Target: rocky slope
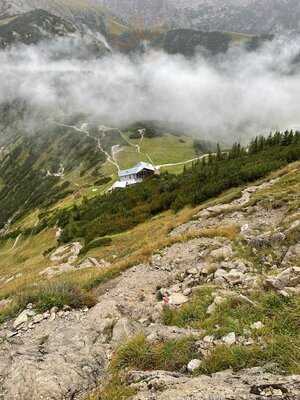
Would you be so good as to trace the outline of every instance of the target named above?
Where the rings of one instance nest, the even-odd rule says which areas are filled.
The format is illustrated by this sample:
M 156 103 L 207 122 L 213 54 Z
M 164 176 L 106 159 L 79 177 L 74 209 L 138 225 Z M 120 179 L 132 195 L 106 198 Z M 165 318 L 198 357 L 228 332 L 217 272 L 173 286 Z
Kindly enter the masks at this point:
M 0 17 L 8 17 L 22 14 L 33 10 L 42 9 L 56 16 L 64 19 L 74 24 L 79 29 L 83 29 L 87 27 L 94 31 L 105 33 L 106 29 L 105 30 L 107 20 L 111 17 L 109 13 L 100 6 L 95 1 L 89 0 L 80 0 L 76 1 L 68 0 L 54 0 L 50 1 L 46 0 L 2 0 L 0 7 Z
M 74 3 L 64 0 L 49 2 L 42 0 L 26 0 L 22 1 L 6 1 L 0 8 L 0 46 L 4 48 L 10 45 L 19 43 L 34 44 L 46 39 L 55 39 L 59 36 L 71 37 L 73 42 L 63 46 L 57 47 L 66 49 L 65 57 L 81 58 L 85 59 L 94 56 L 103 56 L 111 49 L 125 53 L 146 51 L 152 48 L 161 49 L 171 54 L 177 53 L 190 56 L 200 51 L 206 56 L 228 51 L 229 46 L 246 44 L 248 49 L 254 49 L 268 37 L 253 36 L 223 32 L 226 27 L 220 27 L 220 32 L 205 32 L 213 29 L 195 23 L 192 19 L 183 21 L 180 10 L 180 16 L 176 16 L 176 9 L 161 1 L 145 3 L 137 1 L 133 4 L 131 0 L 127 2 L 104 2 L 102 6 L 95 1 L 87 0 Z M 117 13 L 121 18 L 114 17 L 113 12 Z M 67 48 L 71 48 L 71 54 L 67 53 Z M 159 29 L 147 29 L 159 26 Z M 79 37 L 80 41 L 76 41 L 74 37 Z
M 0 26 L 0 49 L 16 43 L 35 44 L 42 40 L 74 34 L 76 30 L 75 26 L 70 23 L 43 10 L 35 10 L 7 20 L 7 23 L 2 23 Z
M 213 31 L 217 30 L 224 31 L 230 31 L 254 33 L 272 33 L 281 32 L 285 30 L 299 30 L 299 17 L 300 9 L 298 0 L 249 0 L 243 1 L 221 0 L 195 0 L 191 1 L 175 0 L 158 0 L 154 1 L 144 0 L 137 0 L 133 1 L 129 0 L 97 0 L 99 4 L 104 5 L 117 15 L 125 20 L 134 24 L 138 23 L 147 27 L 151 27 L 161 25 L 178 28 L 190 28 Z
M 239 335 L 234 331 L 223 337 L 206 336 L 202 329 L 165 326 L 161 317 L 165 306 L 173 310 L 179 309 L 204 285 L 214 285 L 213 300 L 206 312 L 214 314 L 217 304 L 232 296 L 239 302 L 248 302 L 252 291 L 259 290 L 263 292 L 269 288 L 285 298 L 299 296 L 300 289 L 299 204 L 299 163 L 284 170 L 277 176 L 243 190 L 239 198 L 230 202 L 204 208 L 194 216 L 193 220 L 175 229 L 171 234 L 174 244 L 155 253 L 147 263 L 136 265 L 120 276 L 97 289 L 98 302 L 92 309 L 72 310 L 67 306 L 60 312 L 55 307 L 41 315 L 31 303 L 16 319 L 2 325 L 0 333 L 0 399 L 30 400 L 45 399 L 77 399 L 107 380 L 107 368 L 114 352 L 123 341 L 141 332 L 152 343 L 192 336 L 196 338 L 200 365 L 221 342 L 230 347 L 236 344 L 247 347 L 250 341 L 260 343 L 260 336 L 255 334 Z M 127 374 L 127 385 L 137 390 L 134 400 L 160 399 L 164 400 L 211 399 L 224 398 L 233 400 L 248 399 L 300 399 L 300 376 L 282 376 L 270 373 L 270 367 L 261 367 L 234 373 L 230 370 L 207 376 L 192 377 L 185 369 L 173 372 L 159 371 L 142 372 L 132 371 Z M 261 329 L 258 320 L 251 329 Z M 234 236 L 223 233 L 238 232 Z
M 292 0 L 280 1 L 282 0 L 248 0 L 244 1 L 216 0 L 212 1 L 204 0 L 198 0 L 188 4 L 179 0 L 174 0 L 172 3 L 179 8 L 178 17 L 183 14 L 182 23 L 187 24 L 195 28 L 205 30 L 219 30 L 254 33 L 275 33 L 288 30 L 299 31 L 299 2 Z
M 21 44 L 30 45 L 36 45 L 42 41 L 51 40 L 54 42 L 59 38 L 63 38 L 67 40 L 64 46 L 57 46 L 54 57 L 57 59 L 61 58 L 64 59 L 72 58 L 77 59 L 81 58 L 84 59 L 104 56 L 110 52 L 104 38 L 101 36 L 80 28 L 69 19 L 67 20 L 42 9 L 36 9 L 8 18 L 0 20 L 0 49 L 5 49 L 9 47 Z
M 172 6 L 168 0 L 101 0 L 97 0 L 98 3 L 103 5 L 128 23 L 138 26 L 145 27 L 168 25 L 170 16 L 174 15 L 176 9 Z
M 123 23 L 139 29 L 159 27 L 195 29 L 205 31 L 230 31 L 256 34 L 275 33 L 286 31 L 299 31 L 299 19 L 300 9 L 298 0 L 249 0 L 243 1 L 221 0 L 195 0 L 187 2 L 180 0 L 81 0 L 74 1 L 68 0 L 55 0 L 50 2 L 46 0 L 2 0 L 0 7 L 0 17 L 5 18 L 9 16 L 26 12 L 36 9 L 43 9 L 55 15 L 65 19 L 81 27 L 87 26 L 94 31 L 100 31 L 103 35 L 112 28 L 111 32 L 124 31 Z

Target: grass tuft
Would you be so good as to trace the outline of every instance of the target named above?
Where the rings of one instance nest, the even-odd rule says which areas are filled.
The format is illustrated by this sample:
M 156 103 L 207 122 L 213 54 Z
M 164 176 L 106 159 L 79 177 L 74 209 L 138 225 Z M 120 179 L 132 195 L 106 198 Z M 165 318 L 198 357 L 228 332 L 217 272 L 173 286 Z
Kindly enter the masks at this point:
M 125 400 L 132 396 L 136 393 L 135 389 L 129 387 L 124 383 L 119 375 L 114 375 L 111 379 L 103 388 L 99 389 L 90 395 L 86 400 Z
M 177 340 L 172 340 L 160 343 L 151 343 L 142 335 L 138 335 L 120 347 L 117 351 L 112 363 L 112 369 L 118 371 L 126 369 L 153 370 L 159 370 L 178 371 L 188 363 L 192 359 L 197 357 L 194 344 L 195 340 L 194 338 L 188 337 Z
M 163 312 L 163 319 L 165 324 L 183 327 L 191 326 L 195 328 L 204 329 L 207 334 L 220 338 L 233 331 L 239 336 L 250 336 L 257 341 L 253 346 L 242 346 L 238 345 L 230 347 L 224 346 L 217 346 L 201 365 L 198 373 L 214 373 L 229 368 L 236 370 L 265 364 L 270 362 L 278 365 L 281 371 L 288 373 L 299 373 L 300 369 L 300 300 L 299 296 L 285 298 L 274 292 L 257 292 L 251 296 L 252 304 L 242 302 L 235 297 L 228 297 L 227 301 L 217 306 L 212 316 L 206 313 L 208 305 L 212 303 L 212 288 L 206 287 L 198 291 L 189 302 L 178 309 L 165 308 Z M 257 330 L 251 329 L 251 325 L 260 320 L 263 324 L 263 329 Z
M 173 326 L 186 327 L 197 325 L 199 324 L 199 321 L 204 321 L 207 317 L 206 313 L 208 306 L 212 303 L 213 299 L 212 295 L 213 287 L 204 287 L 198 290 L 191 300 L 180 308 L 176 309 L 168 307 L 165 307 L 163 311 L 163 321 L 165 325 Z
M 268 340 L 264 346 L 256 345 L 247 347 L 238 345 L 230 347 L 223 345 L 216 347 L 212 352 L 202 363 L 197 372 L 197 374 L 211 374 L 231 368 L 235 371 L 247 368 L 262 366 L 268 364 L 272 365 L 272 372 L 275 372 L 289 374 L 300 374 L 300 339 L 298 338 L 293 340 L 287 337 L 277 335 Z
M 300 328 L 299 316 L 300 314 L 300 297 L 285 298 L 273 291 L 267 292 L 257 292 L 250 297 L 252 301 L 256 306 L 248 303 L 242 302 L 234 296 L 229 298 L 223 303 L 217 306 L 215 312 L 211 315 L 206 314 L 207 308 L 211 303 L 213 299 L 211 295 L 213 289 L 209 287 L 203 287 L 197 292 L 189 302 L 178 309 L 165 308 L 163 312 L 163 320 L 166 325 L 175 325 L 181 327 L 188 327 L 190 326 L 201 329 L 205 329 L 208 334 L 213 334 L 218 338 L 233 331 L 239 335 L 243 335 L 245 329 L 249 329 L 250 325 L 255 322 L 260 321 L 265 325 L 263 331 L 258 334 L 271 335 L 277 335 L 295 336 L 299 334 Z M 219 325 L 219 329 L 215 328 Z
M 28 303 L 33 303 L 36 310 L 40 312 L 43 312 L 50 309 L 55 306 L 61 309 L 66 305 L 76 309 L 84 307 L 84 306 L 91 307 L 96 304 L 96 298 L 90 293 L 84 291 L 78 287 L 66 282 L 59 282 L 33 288 L 28 289 L 20 294 L 14 299 L 13 303 L 1 311 L 0 316 L 0 321 L 2 322 L 7 319 L 13 317 L 27 306 Z

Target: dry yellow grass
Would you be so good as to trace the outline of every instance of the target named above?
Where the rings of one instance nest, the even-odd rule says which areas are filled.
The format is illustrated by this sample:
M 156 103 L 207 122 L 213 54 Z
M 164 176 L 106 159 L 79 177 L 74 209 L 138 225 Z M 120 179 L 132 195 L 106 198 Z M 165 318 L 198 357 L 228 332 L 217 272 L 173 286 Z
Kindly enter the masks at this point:
M 0 247 L 0 279 L 4 279 L 0 283 L 0 298 L 5 298 L 21 291 L 26 287 L 34 282 L 37 283 L 42 280 L 39 274 L 40 271 L 48 266 L 49 260 L 43 256 L 43 252 L 56 244 L 55 236 L 55 232 L 52 228 L 37 235 L 19 240 L 17 246 L 13 249 L 14 240 L 8 240 L 5 244 Z M 6 284 L 5 282 L 10 278 L 15 276 L 15 278 Z

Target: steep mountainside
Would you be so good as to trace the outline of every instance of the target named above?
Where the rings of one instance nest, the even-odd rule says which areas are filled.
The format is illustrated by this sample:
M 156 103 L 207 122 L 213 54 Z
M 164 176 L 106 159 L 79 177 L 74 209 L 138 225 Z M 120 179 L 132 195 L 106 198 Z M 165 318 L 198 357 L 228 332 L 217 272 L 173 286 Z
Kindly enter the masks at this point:
M 0 229 L 4 229 L 1 234 L 7 234 L 12 229 L 10 225 L 36 210 L 43 211 L 53 207 L 58 207 L 73 204 L 74 201 L 92 197 L 107 190 L 117 178 L 118 169 L 123 169 L 131 167 L 140 161 L 149 161 L 149 156 L 156 165 L 171 164 L 167 167 L 172 171 L 182 170 L 184 163 L 188 165 L 204 151 L 210 148 L 207 143 L 198 141 L 196 146 L 193 138 L 178 134 L 174 135 L 168 134 L 166 130 L 157 130 L 149 123 L 139 123 L 122 131 L 115 128 L 104 127 L 97 123 L 87 124 L 83 116 L 64 121 L 64 123 L 56 122 L 51 119 L 44 121 L 44 125 L 34 130 L 27 130 L 22 122 L 22 109 L 16 114 L 17 104 L 13 107 L 3 107 L 1 110 L 6 119 L 1 119 L 0 128 L 2 132 L 0 160 L 0 201 L 3 206 L 0 212 Z M 144 127 L 143 134 L 139 134 L 140 127 Z M 15 125 L 10 122 L 19 121 Z
M 9 18 L 4 21 L 0 22 L 0 47 L 4 48 L 9 45 L 17 43 L 31 44 L 35 44 L 44 39 L 54 38 L 58 36 L 67 36 L 75 33 L 76 29 L 74 25 L 43 10 L 35 10 L 18 16 Z
M 109 9 L 115 14 L 130 24 L 139 28 L 169 25 L 169 20 L 174 14 L 176 10 L 169 2 L 168 0 L 95 0 L 100 4 L 102 4 Z
M 300 25 L 299 26 L 300 6 L 298 0 L 251 0 L 241 1 L 217 0 L 213 1 L 209 0 L 194 1 L 191 8 L 189 3 L 184 2 L 180 2 L 180 13 L 183 13 L 186 19 L 183 23 L 187 23 L 196 29 L 209 30 L 219 30 L 254 33 L 273 33 L 285 31 L 299 31 Z M 177 0 L 173 2 L 177 4 Z
M 62 37 L 69 39 L 67 45 L 58 47 L 53 55 L 56 59 L 61 58 L 72 58 L 76 59 L 80 58 L 87 59 L 93 57 L 100 57 L 106 54 L 110 51 L 104 39 L 96 34 L 80 30 L 73 23 L 62 18 L 49 13 L 41 8 L 21 14 L 0 20 L 0 48 L 4 49 L 18 44 L 33 45 L 45 40 L 50 40 L 55 41 L 57 38 Z
M 178 400 L 218 398 L 224 395 L 233 400 L 298 399 L 300 394 L 299 361 L 299 254 L 299 163 L 295 163 L 248 187 L 240 187 L 198 207 L 171 216 L 165 213 L 130 231 L 124 235 L 118 235 L 85 258 L 77 257 L 81 247 L 79 242 L 44 252 L 44 261 L 34 268 L 24 261 L 33 274 L 42 271 L 41 280 L 49 280 L 39 293 L 33 285 L 30 291 L 20 299 L 23 307 L 17 318 L 2 325 L 0 331 L 0 388 L 4 399 L 37 400 L 41 398 L 87 399 Z M 83 287 L 97 287 L 92 295 L 73 287 L 76 277 Z M 15 248 L 1 247 L 2 256 L 9 258 Z M 1 290 L 4 294 L 13 281 L 4 277 Z M 46 233 L 33 244 L 45 248 Z M 23 240 L 14 247 L 23 246 L 23 257 L 29 257 Z M 22 280 L 20 273 L 14 270 L 14 282 Z M 45 269 L 45 261 L 50 258 L 53 267 Z M 6 298 L 2 303 L 3 310 L 11 305 Z M 55 241 L 55 230 L 49 231 L 48 237 Z M 50 271 L 60 268 L 60 275 L 51 275 Z M 72 270 L 66 267 L 73 263 L 78 266 Z
M 109 30 L 122 30 L 123 28 L 119 20 L 112 15 L 109 11 L 101 6 L 94 0 L 43 0 L 3 0 L 4 2 L 0 7 L 0 16 L 7 17 L 38 9 L 43 9 L 54 15 L 62 18 L 74 24 L 79 30 L 86 31 L 88 29 L 98 32 L 105 35 Z
M 144 0 L 136 0 L 132 1 L 128 0 L 98 0 L 98 4 L 103 4 L 117 15 L 130 22 L 137 23 L 148 27 L 162 25 L 177 28 L 192 28 L 207 31 L 232 31 L 258 34 L 263 33 L 273 33 L 280 32 L 284 30 L 299 30 L 299 22 L 300 8 L 298 0 L 247 0 L 243 1 L 223 0 L 195 0 L 191 1 L 177 0 L 158 0 L 154 1 Z
M 160 2 L 145 4 L 139 1 L 134 3 L 134 7 L 130 8 L 131 2 L 113 3 L 109 2 L 102 7 L 96 6 L 92 0 L 87 4 L 79 2 L 75 3 L 64 0 L 49 3 L 42 0 L 27 0 L 23 2 L 10 2 L 2 8 L 2 20 L 0 15 L 0 44 L 2 48 L 12 44 L 21 42 L 28 44 L 36 43 L 41 40 L 61 36 L 70 37 L 74 34 L 81 36 L 82 43 L 71 43 L 73 57 L 88 58 L 92 55 L 101 56 L 106 54 L 109 48 L 113 51 L 117 50 L 125 53 L 145 51 L 153 47 L 165 50 L 172 55 L 177 53 L 190 56 L 199 51 L 206 55 L 214 55 L 227 50 L 230 45 L 247 44 L 249 49 L 255 48 L 269 37 L 251 36 L 222 32 L 206 32 L 194 29 L 170 29 L 170 27 L 185 26 L 178 18 L 176 25 L 170 22 L 169 16 L 174 14 L 165 3 Z M 109 6 L 114 10 L 114 6 L 123 15 L 125 23 L 112 16 L 104 7 Z M 129 9 L 136 12 L 136 16 L 125 18 Z M 195 25 L 192 20 L 185 25 L 190 27 Z M 147 17 L 147 22 L 143 23 L 143 12 Z M 157 27 L 148 31 L 147 26 Z M 139 7 L 144 7 L 142 12 Z M 151 23 L 151 15 L 154 16 Z
M 204 31 L 230 31 L 256 34 L 275 33 L 287 30 L 292 31 L 299 31 L 300 6 L 298 0 L 247 0 L 243 1 L 221 0 L 195 0 L 187 2 L 180 0 L 74 0 L 2 0 L 0 7 L 0 18 L 17 14 L 40 8 L 70 21 L 80 27 L 86 26 L 103 34 L 107 32 L 119 32 L 124 30 L 124 23 L 138 29 L 158 27 L 198 29 Z

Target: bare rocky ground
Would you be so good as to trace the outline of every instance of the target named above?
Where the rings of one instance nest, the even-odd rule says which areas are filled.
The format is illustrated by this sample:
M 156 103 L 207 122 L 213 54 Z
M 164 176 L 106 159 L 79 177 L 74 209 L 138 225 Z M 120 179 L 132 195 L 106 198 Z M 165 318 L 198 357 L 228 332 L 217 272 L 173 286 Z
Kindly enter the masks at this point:
M 177 243 L 153 255 L 149 263 L 135 266 L 110 283 L 105 293 L 100 292 L 97 305 L 89 310 L 71 310 L 67 307 L 61 311 L 53 309 L 43 314 L 37 314 L 31 304 L 16 319 L 3 325 L 0 331 L 0 400 L 66 400 L 82 398 L 103 380 L 112 355 L 117 346 L 128 338 L 142 331 L 148 338 L 154 341 L 193 335 L 201 337 L 199 346 L 205 351 L 217 344 L 212 337 L 203 337 L 203 331 L 163 326 L 161 320 L 162 306 L 178 307 L 187 302 L 195 290 L 205 282 L 217 285 L 213 303 L 209 306 L 208 313 L 213 312 L 214 306 L 230 296 L 237 296 L 240 301 L 250 301 L 246 294 L 258 287 L 272 287 L 284 296 L 292 296 L 300 293 L 300 243 L 296 241 L 291 245 L 286 239 L 299 230 L 300 222 L 299 212 L 290 213 L 285 201 L 269 209 L 259 202 L 252 204 L 251 200 L 259 193 L 280 184 L 280 180 L 276 179 L 244 190 L 241 197 L 229 204 L 220 205 L 203 210 L 190 222 L 176 229 L 172 234 L 183 233 L 192 229 L 215 228 L 234 225 L 239 227 L 241 240 L 257 254 L 265 244 L 271 245 L 269 254 L 263 256 L 262 262 L 268 272 L 259 272 L 254 264 L 241 254 L 232 241 L 223 237 L 201 237 L 182 243 Z M 278 399 L 300 399 L 300 376 L 285 377 L 272 375 L 259 368 L 237 372 L 227 371 L 209 376 L 192 377 L 191 375 L 161 371 L 143 372 L 137 371 L 129 372 L 128 383 L 139 390 L 134 400 L 159 400 Z M 246 338 L 238 337 L 233 333 L 219 340 L 230 346 L 235 343 L 245 344 Z

